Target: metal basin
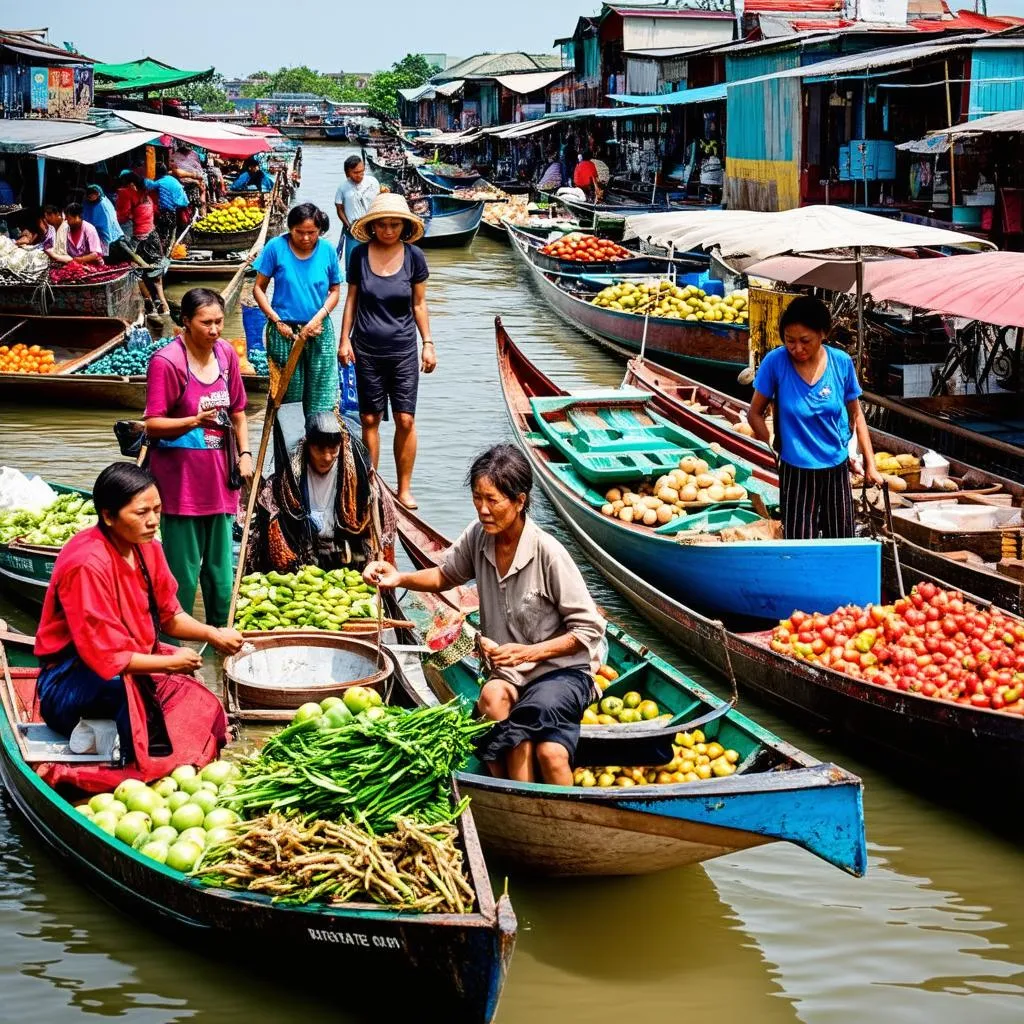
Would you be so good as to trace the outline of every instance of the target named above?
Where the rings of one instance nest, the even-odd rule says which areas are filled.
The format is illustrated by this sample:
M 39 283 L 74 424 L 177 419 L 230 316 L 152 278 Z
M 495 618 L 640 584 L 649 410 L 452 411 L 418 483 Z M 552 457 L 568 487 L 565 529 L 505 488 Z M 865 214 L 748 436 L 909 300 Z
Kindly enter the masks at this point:
M 236 694 L 239 706 L 245 708 L 294 709 L 304 703 L 342 694 L 346 688 L 357 685 L 380 689 L 393 674 L 394 662 L 389 652 L 382 646 L 379 660 L 375 643 L 337 635 L 325 636 L 311 631 L 283 636 L 270 634 L 249 640 L 256 649 L 240 653 L 224 660 L 225 681 Z

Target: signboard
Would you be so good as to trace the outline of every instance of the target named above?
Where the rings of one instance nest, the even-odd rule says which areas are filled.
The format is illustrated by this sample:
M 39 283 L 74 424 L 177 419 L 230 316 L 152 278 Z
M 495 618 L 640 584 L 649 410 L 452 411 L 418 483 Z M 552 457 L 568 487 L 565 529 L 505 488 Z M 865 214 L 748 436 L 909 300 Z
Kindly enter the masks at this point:
M 74 117 L 80 119 L 86 119 L 93 100 L 93 67 L 75 67 L 73 72 L 74 78 Z
M 525 121 L 534 120 L 544 117 L 546 113 L 546 107 L 544 102 L 539 103 L 524 103 L 520 105 L 520 116 L 517 120 Z
M 49 69 L 44 67 L 32 67 L 30 78 L 30 108 L 33 112 L 46 113 L 48 109 L 49 97 Z
M 61 118 L 73 118 L 75 104 L 74 73 L 72 68 L 49 68 L 48 89 L 49 93 L 47 110 L 50 117 Z
M 854 0 L 849 0 L 848 9 L 857 13 L 851 15 L 858 20 L 866 22 L 899 24 L 906 25 L 908 14 L 908 0 Z

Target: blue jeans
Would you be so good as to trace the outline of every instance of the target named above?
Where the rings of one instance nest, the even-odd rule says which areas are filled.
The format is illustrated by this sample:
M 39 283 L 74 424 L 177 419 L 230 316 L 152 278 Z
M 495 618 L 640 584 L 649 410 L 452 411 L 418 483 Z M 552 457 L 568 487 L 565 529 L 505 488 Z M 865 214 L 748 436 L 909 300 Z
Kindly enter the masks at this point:
M 45 666 L 40 670 L 37 683 L 42 718 L 51 729 L 68 737 L 82 718 L 111 719 L 117 724 L 122 756 L 127 760 L 133 760 L 134 752 L 131 725 L 124 680 L 121 676 L 105 680 L 92 670 L 75 654 L 58 663 Z
M 352 236 L 347 229 L 343 228 L 337 248 L 342 280 L 343 282 L 347 281 L 347 271 L 351 255 L 355 248 L 361 243 Z

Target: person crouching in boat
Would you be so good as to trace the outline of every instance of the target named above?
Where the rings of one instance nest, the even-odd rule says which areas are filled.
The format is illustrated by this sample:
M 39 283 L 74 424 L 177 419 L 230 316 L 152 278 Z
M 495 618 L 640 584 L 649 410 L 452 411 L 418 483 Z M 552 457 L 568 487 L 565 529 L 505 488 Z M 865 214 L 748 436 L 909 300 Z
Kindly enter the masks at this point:
M 197 652 L 160 643 L 159 633 L 181 640 L 205 641 L 224 655 L 237 653 L 243 641 L 237 630 L 207 626 L 184 613 L 177 599 L 177 585 L 156 536 L 161 516 L 161 498 L 151 473 L 130 463 L 114 463 L 99 473 L 92 496 L 100 522 L 76 535 L 60 550 L 47 591 L 34 651 L 42 664 L 37 687 L 41 714 L 48 727 L 68 737 L 81 718 L 113 719 L 117 726 L 123 763 L 134 761 L 144 775 L 151 769 L 156 776 L 180 763 L 207 763 L 226 739 L 226 722 L 219 700 L 196 679 L 177 674 L 194 672 L 202 662 Z
M 258 496 L 246 557 L 246 572 L 291 572 L 303 565 L 314 564 L 325 569 L 344 567 L 363 568 L 376 538 L 385 538 L 389 547 L 393 542 L 395 518 L 390 495 L 375 484 L 367 453 L 334 412 L 323 411 L 306 417 L 304 436 L 294 451 L 287 450 L 279 420 L 274 429 L 274 473 L 264 483 Z
M 598 651 L 605 625 L 569 552 L 527 516 L 533 479 L 527 458 L 513 445 L 501 444 L 480 455 L 471 466 L 469 479 L 478 521 L 469 526 L 447 552 L 440 567 L 404 574 L 387 562 L 372 562 L 364 572 L 364 580 L 380 587 L 437 593 L 476 579 L 479 594 L 482 665 L 488 676 L 477 705 L 482 714 L 498 723 L 482 740 L 478 752 L 494 775 L 524 782 L 534 781 L 538 771 L 544 783 L 572 786 L 572 760 L 579 737 L 582 712 L 599 696 L 591 673 L 598 667 Z

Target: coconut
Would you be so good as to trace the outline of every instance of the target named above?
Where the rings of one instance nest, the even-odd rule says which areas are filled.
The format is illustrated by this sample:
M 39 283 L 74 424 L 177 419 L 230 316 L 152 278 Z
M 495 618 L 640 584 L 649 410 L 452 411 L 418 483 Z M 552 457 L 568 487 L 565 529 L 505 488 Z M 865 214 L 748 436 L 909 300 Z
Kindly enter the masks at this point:
M 726 491 L 724 487 L 719 483 L 715 483 L 708 488 L 707 491 L 708 498 L 713 502 L 718 502 L 724 500 Z
M 696 477 L 696 484 L 699 489 L 705 489 L 710 487 L 718 481 L 716 477 L 705 470 Z
M 683 502 L 691 503 L 698 500 L 698 489 L 696 485 L 692 483 L 687 483 L 680 491 L 680 500 Z
M 675 510 L 669 505 L 665 504 L 655 511 L 657 522 L 663 525 L 671 521 L 671 520 L 675 515 Z
M 643 521 L 646 526 L 654 526 L 659 522 L 658 515 L 658 511 L 652 508 L 648 508 L 643 515 Z
M 698 476 L 707 473 L 709 470 L 709 465 L 704 459 L 695 459 L 695 468 L 691 471 Z
M 657 497 L 663 502 L 673 504 L 679 500 L 679 495 L 678 490 L 668 486 L 664 486 L 658 490 Z
M 697 466 L 700 460 L 699 460 L 692 456 L 685 456 L 679 460 L 679 469 L 688 474 L 693 474 L 697 472 Z

